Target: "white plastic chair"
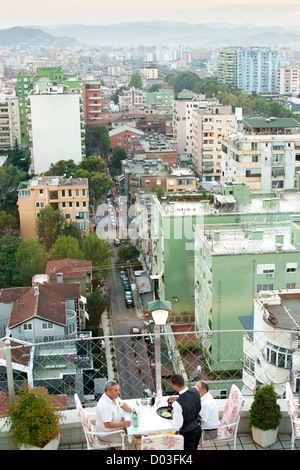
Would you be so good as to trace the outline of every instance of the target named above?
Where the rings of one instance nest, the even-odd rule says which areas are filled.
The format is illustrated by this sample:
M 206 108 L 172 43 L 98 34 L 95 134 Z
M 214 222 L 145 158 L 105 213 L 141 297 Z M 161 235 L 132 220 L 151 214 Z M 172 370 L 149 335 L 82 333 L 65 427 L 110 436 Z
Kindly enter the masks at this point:
M 204 443 L 208 442 L 229 441 L 233 441 L 233 449 L 236 450 L 236 442 L 238 427 L 243 408 L 245 401 L 243 396 L 240 391 L 236 385 L 232 385 L 229 396 L 224 409 L 222 418 L 219 423 L 217 435 L 215 438 L 208 439 L 204 439 L 205 430 L 202 430 L 201 437 L 201 446 L 203 450 Z
M 124 438 L 126 432 L 118 430 L 114 431 L 110 431 L 109 434 L 120 434 L 121 438 L 121 442 L 110 442 L 102 440 L 101 437 L 107 436 L 108 433 L 100 433 L 96 431 L 96 427 L 91 421 L 86 410 L 83 408 L 79 398 L 77 394 L 74 394 L 74 398 L 77 411 L 82 425 L 86 440 L 87 444 L 87 450 L 101 450 L 113 447 L 121 447 L 123 451 L 125 448 Z
M 142 436 L 141 441 L 141 450 L 166 450 L 170 451 L 177 450 L 183 450 L 184 439 L 182 435 L 172 434 L 158 434 L 156 435 Z
M 291 421 L 292 432 L 291 441 L 291 445 L 292 451 L 294 448 L 295 439 L 300 439 L 300 417 L 296 416 L 298 415 L 297 405 L 294 398 L 289 382 L 287 382 L 286 385 L 286 397 L 288 413 L 290 417 Z

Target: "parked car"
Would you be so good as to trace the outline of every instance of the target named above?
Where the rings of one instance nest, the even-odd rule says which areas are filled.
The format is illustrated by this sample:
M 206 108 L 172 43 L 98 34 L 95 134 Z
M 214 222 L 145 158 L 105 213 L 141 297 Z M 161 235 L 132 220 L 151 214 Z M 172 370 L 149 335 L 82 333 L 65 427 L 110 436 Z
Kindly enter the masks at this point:
M 134 327 L 130 329 L 130 334 L 132 335 L 132 339 L 135 340 L 140 340 L 141 338 L 141 336 L 134 336 L 140 334 L 141 332 L 139 328 L 135 327 Z
M 124 292 L 125 298 L 132 298 L 132 292 L 130 291 L 126 291 Z
M 127 298 L 125 299 L 126 307 L 130 308 L 133 307 L 133 300 L 129 298 Z
M 120 244 L 120 240 L 118 239 L 114 239 L 114 244 L 115 246 L 119 246 Z
M 123 270 L 121 270 L 120 273 L 120 278 L 124 276 L 126 276 L 126 272 Z
M 131 293 L 131 286 L 128 282 L 128 284 L 125 284 L 124 287 L 124 291 L 130 291 Z
M 123 276 L 121 279 L 123 285 L 130 283 L 129 282 L 129 278 L 127 276 Z

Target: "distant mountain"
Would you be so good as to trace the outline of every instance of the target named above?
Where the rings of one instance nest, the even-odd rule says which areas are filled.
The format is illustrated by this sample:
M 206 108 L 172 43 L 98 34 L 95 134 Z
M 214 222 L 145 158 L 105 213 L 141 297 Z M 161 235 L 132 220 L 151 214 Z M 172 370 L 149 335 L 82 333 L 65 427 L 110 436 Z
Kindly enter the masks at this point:
M 142 45 L 153 46 L 162 44 L 167 45 L 190 45 L 195 47 L 242 46 L 278 46 L 300 43 L 300 26 L 291 28 L 281 26 L 272 28 L 255 26 L 251 24 L 233 25 L 226 23 L 194 24 L 183 22 L 151 21 L 153 22 L 142 22 L 122 23 L 106 25 L 82 25 L 78 24 L 66 25 L 55 25 L 28 27 L 16 27 L 0 31 L 0 46 L 14 46 L 19 45 L 62 48 L 78 44 L 93 47 L 110 46 L 124 47 Z
M 59 37 L 50 34 L 40 29 L 33 28 L 13 27 L 12 28 L 0 30 L 0 46 L 24 46 L 49 47 L 50 45 L 53 47 L 63 48 L 72 45 L 76 40 L 69 38 L 63 37 Z
M 300 26 L 290 29 L 281 26 L 272 28 L 266 27 L 255 26 L 251 24 L 234 25 L 227 23 L 193 24 L 185 22 L 150 21 L 152 22 L 144 22 L 122 23 L 106 25 L 53 25 L 39 28 L 46 32 L 56 36 L 65 36 L 72 37 L 81 43 L 97 46 L 106 46 L 111 45 L 124 46 L 135 45 L 182 44 L 206 47 L 217 44 L 231 45 L 266 45 L 273 46 L 284 44 L 299 43 L 300 39 Z

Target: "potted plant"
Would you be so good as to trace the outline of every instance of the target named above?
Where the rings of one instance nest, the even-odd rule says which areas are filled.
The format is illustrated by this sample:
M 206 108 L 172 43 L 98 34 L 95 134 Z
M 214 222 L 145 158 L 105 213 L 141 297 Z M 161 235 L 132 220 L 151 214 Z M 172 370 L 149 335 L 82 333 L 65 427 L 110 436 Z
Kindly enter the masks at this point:
M 252 429 L 252 435 L 254 442 L 264 448 L 269 446 L 276 442 L 278 429 L 282 415 L 279 404 L 277 402 L 277 397 L 274 388 L 274 383 L 265 385 L 255 392 L 254 398 L 249 411 L 249 417 L 248 419 L 249 425 Z
M 47 389 L 43 387 L 28 388 L 20 388 L 13 404 L 9 407 L 6 420 L 9 426 L 9 433 L 12 442 L 22 450 L 27 450 L 32 449 L 54 450 L 58 448 L 62 424 L 64 419 L 62 414 L 56 411 L 55 406 L 50 400 Z

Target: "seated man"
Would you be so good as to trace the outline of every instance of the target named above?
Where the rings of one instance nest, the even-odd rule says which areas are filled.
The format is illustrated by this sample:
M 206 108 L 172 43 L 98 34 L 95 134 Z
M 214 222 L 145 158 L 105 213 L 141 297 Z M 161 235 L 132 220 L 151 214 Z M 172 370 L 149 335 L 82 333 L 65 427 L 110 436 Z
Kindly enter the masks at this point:
M 107 433 L 107 436 L 101 436 L 101 439 L 110 442 L 121 442 L 121 434 L 110 434 L 109 431 L 119 429 L 123 431 L 130 426 L 131 422 L 132 421 L 124 419 L 124 410 L 132 414 L 132 410 L 129 405 L 122 401 L 119 397 L 120 390 L 117 382 L 113 380 L 108 380 L 104 387 L 104 392 L 98 402 L 96 409 L 96 428 L 98 432 Z M 125 435 L 125 444 L 128 449 L 129 440 L 127 435 Z
M 208 384 L 201 380 L 196 383 L 196 387 L 198 388 L 201 398 L 201 409 L 200 413 L 202 430 L 204 430 L 204 439 L 214 439 L 217 435 L 217 428 L 219 424 L 219 414 L 217 405 L 214 399 L 210 393 Z

